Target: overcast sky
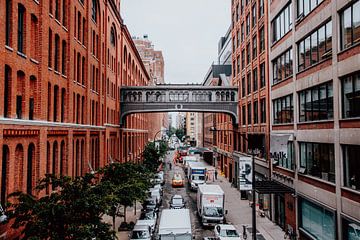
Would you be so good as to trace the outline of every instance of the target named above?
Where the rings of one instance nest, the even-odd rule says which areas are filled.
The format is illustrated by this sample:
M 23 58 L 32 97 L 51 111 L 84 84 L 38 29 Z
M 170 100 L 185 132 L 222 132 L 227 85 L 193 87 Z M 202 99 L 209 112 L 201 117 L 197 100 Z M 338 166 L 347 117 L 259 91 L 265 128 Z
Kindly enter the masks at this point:
M 165 63 L 165 83 L 201 83 L 211 64 L 217 57 L 217 48 L 220 37 L 225 35 L 231 22 L 230 0 L 122 0 L 122 16 L 132 36 L 142 36 L 146 33 L 154 45 L 156 50 L 162 50 Z

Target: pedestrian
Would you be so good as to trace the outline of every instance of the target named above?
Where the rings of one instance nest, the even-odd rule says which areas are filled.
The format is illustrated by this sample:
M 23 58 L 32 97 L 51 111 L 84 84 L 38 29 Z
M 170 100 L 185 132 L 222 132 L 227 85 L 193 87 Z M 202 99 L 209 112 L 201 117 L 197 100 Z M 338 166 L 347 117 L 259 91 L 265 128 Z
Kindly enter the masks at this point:
M 218 176 L 217 170 L 215 170 L 215 180 L 217 180 L 217 174 Z
M 170 161 L 169 164 L 169 169 L 172 170 L 172 165 Z

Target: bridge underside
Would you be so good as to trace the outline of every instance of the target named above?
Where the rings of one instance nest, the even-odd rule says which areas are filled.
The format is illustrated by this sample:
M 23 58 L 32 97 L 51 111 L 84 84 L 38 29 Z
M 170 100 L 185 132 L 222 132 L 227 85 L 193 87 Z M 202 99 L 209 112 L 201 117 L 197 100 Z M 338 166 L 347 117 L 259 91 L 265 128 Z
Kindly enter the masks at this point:
M 121 99 L 120 103 L 121 109 L 120 124 L 123 125 L 127 115 L 138 113 L 167 112 L 197 112 L 220 113 L 224 113 L 230 115 L 233 120 L 233 124 L 237 125 L 239 121 L 238 116 L 238 98 L 237 87 L 212 86 L 192 85 L 157 85 L 155 86 L 129 87 L 122 87 L 121 92 Z

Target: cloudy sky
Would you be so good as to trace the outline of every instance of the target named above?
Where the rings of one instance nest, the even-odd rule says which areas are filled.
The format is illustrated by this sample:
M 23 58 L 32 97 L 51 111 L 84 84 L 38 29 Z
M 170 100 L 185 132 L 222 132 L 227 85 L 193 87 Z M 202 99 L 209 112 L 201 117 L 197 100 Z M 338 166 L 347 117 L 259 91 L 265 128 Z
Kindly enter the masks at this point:
M 230 8 L 231 4 L 230 0 L 122 0 L 122 16 L 130 32 L 134 36 L 141 36 L 147 34 L 157 50 L 162 50 L 165 62 L 165 83 L 201 83 L 203 80 L 212 62 L 216 60 L 217 54 L 217 48 L 220 37 L 225 35 L 230 24 L 231 17 Z

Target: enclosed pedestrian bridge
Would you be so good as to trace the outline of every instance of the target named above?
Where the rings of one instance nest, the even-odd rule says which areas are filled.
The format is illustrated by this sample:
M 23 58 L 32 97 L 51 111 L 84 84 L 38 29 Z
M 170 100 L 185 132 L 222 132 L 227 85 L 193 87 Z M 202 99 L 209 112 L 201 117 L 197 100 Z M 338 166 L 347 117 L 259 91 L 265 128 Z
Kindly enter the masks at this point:
M 232 118 L 234 124 L 238 125 L 238 91 L 237 87 L 217 86 L 207 86 L 191 84 L 183 85 L 170 84 L 170 85 L 143 86 L 135 87 L 121 87 L 121 111 L 120 122 L 122 126 L 127 115 L 135 113 L 168 112 L 197 112 L 220 113 L 229 114 Z

